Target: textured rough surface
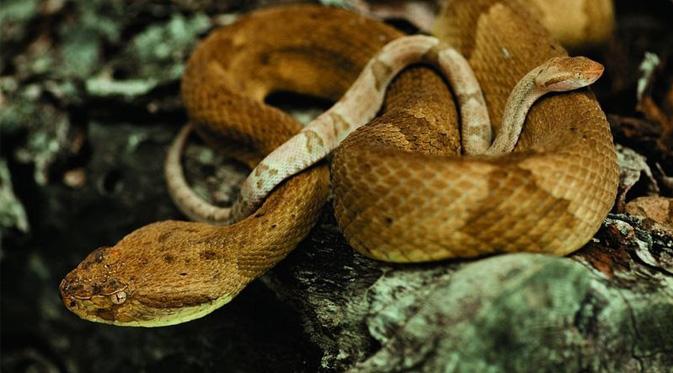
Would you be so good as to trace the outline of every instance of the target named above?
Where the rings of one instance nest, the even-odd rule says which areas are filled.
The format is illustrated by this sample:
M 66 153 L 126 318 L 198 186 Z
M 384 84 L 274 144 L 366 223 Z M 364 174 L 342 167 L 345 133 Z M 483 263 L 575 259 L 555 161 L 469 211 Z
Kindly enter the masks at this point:
M 12 189 L 12 184 L 9 171 L 6 162 L 0 158 L 0 202 L 3 206 L 2 210 L 0 210 L 0 226 L 2 230 L 14 228 L 24 232 L 28 232 L 29 226 L 23 205 L 18 201 Z
M 591 243 L 568 259 L 530 254 L 502 255 L 472 262 L 419 266 L 382 266 L 347 252 L 347 246 L 336 234 L 312 236 L 272 273 L 264 277 L 265 282 L 301 311 L 305 325 L 312 338 L 325 352 L 322 359 L 323 367 L 340 370 L 358 361 L 352 371 L 438 371 L 449 370 L 508 371 L 549 370 L 576 371 L 665 371 L 673 362 L 673 273 L 671 269 L 673 237 L 647 231 L 636 221 L 624 215 L 611 215 Z M 321 229 L 331 226 L 326 221 Z
M 639 183 L 645 185 L 645 189 L 655 195 L 658 191 L 657 183 L 654 179 L 652 172 L 646 161 L 646 158 L 632 149 L 619 145 L 616 146 L 618 163 L 620 164 L 620 182 L 615 205 L 615 209 L 620 212 L 624 212 L 626 198 L 630 190 Z
M 633 200 L 628 203 L 625 208 L 625 212 L 633 216 L 645 219 L 645 224 L 649 224 L 652 229 L 664 231 L 670 235 L 673 235 L 673 199 L 664 197 L 654 196 L 648 196 L 646 197 L 640 197 Z

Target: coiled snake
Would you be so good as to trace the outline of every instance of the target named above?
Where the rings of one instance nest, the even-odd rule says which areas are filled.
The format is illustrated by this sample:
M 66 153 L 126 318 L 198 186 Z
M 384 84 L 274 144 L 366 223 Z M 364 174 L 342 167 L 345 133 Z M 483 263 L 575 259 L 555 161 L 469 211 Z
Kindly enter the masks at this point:
M 381 115 L 348 136 L 335 151 L 331 166 L 336 218 L 349 243 L 362 254 L 382 260 L 404 262 L 475 256 L 498 252 L 532 251 L 563 255 L 579 248 L 592 237 L 613 203 L 618 177 L 615 156 L 606 119 L 590 92 L 584 90 L 550 96 L 539 101 L 527 115 L 513 121 L 493 122 L 497 141 L 488 149 L 490 130 L 479 120 L 463 139 L 468 155 L 462 156 L 452 96 L 440 77 L 428 67 L 411 67 L 402 72 L 389 87 Z M 112 247 L 96 249 L 59 286 L 66 307 L 85 319 L 118 325 L 155 326 L 175 324 L 203 316 L 231 300 L 246 285 L 281 260 L 309 232 L 328 196 L 329 175 L 325 163 L 312 166 L 276 186 L 264 184 L 274 174 L 277 158 L 253 171 L 248 191 L 272 191 L 257 209 L 254 198 L 244 195 L 236 214 L 253 213 L 235 224 L 220 226 L 195 222 L 163 221 L 133 231 Z M 344 94 L 374 54 L 401 33 L 385 25 L 336 9 L 299 4 L 258 11 L 210 35 L 193 53 L 183 78 L 182 95 L 192 121 L 206 140 L 215 143 L 222 138 L 240 144 L 239 156 L 252 167 L 302 129 L 289 115 L 262 103 L 272 91 L 293 91 L 336 100 Z M 455 29 L 442 40 L 468 57 L 484 96 L 455 87 L 463 119 L 469 112 L 466 102 L 484 100 L 490 118 L 503 118 L 506 100 L 516 83 L 533 68 L 556 56 L 555 65 L 573 66 L 563 49 L 549 39 L 542 27 L 509 1 L 453 1 Z M 310 126 L 297 139 L 315 154 L 328 151 L 330 142 L 343 136 L 346 127 L 356 127 L 377 113 L 368 106 L 360 112 L 334 110 L 322 116 L 333 132 Z M 385 48 L 362 74 L 370 74 L 367 94 L 347 94 L 343 101 L 368 103 L 380 100 L 388 80 L 410 60 L 385 61 Z M 414 52 L 399 55 L 441 64 L 444 48 L 433 38 L 420 36 L 406 46 Z M 547 74 L 572 80 L 580 77 L 542 66 L 528 76 L 521 91 L 532 97 L 534 78 Z M 507 125 L 527 120 L 513 153 L 502 153 L 518 130 Z M 578 60 L 593 80 L 601 73 L 595 63 Z M 181 206 L 196 217 L 204 214 L 185 197 Z M 303 158 L 297 158 L 288 175 L 308 165 Z M 551 79 L 546 88 L 559 83 L 565 90 L 567 79 Z

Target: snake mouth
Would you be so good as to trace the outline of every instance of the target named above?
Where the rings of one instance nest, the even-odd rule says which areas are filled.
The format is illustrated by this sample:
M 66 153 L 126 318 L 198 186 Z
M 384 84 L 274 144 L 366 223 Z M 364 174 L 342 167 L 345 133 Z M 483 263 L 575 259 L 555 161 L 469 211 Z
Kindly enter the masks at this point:
M 119 298 L 124 291 L 117 291 L 108 295 L 83 295 L 69 294 L 68 282 L 64 279 L 59 286 L 63 302 L 68 309 L 80 318 L 93 322 L 126 327 L 159 327 L 172 325 L 185 322 L 205 316 L 230 301 L 234 296 L 226 295 L 198 305 L 175 308 L 156 308 L 148 305 L 138 300 L 116 304 L 114 300 Z
M 606 68 L 601 64 L 592 60 L 586 59 L 586 65 L 583 70 L 584 77 L 587 81 L 587 85 L 593 84 L 596 81 L 602 76 Z
M 109 297 L 114 304 L 121 304 L 125 301 L 127 297 L 126 286 L 120 289 L 105 293 L 96 294 L 88 295 L 81 295 L 70 293 L 71 285 L 64 278 L 59 285 L 59 290 L 61 294 L 62 299 L 70 298 L 74 300 L 84 301 L 85 300 L 92 300 L 98 297 Z
M 80 318 L 96 322 L 115 324 L 118 322 L 120 309 L 125 301 L 127 296 L 124 290 L 115 291 L 111 293 L 90 295 L 75 294 L 71 293 L 72 287 L 65 278 L 59 286 L 61 294 L 62 300 L 67 309 L 74 313 Z

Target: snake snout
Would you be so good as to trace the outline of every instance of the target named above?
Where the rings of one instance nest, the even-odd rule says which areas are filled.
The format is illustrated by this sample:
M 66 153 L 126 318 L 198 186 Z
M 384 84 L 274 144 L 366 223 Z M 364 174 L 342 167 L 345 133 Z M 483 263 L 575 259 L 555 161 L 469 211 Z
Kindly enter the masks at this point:
M 59 289 L 61 296 L 64 300 L 71 298 L 76 299 L 81 299 L 90 298 L 92 294 L 90 290 L 89 291 L 85 288 L 76 274 L 72 271 L 66 275 L 64 279 L 59 283 Z
M 72 293 L 72 287 L 70 282 L 65 278 L 59 283 L 59 292 L 61 296 L 63 302 L 69 310 L 76 307 L 77 303 L 76 298 Z
M 115 274 L 119 269 L 116 264 L 116 257 L 113 248 L 103 247 L 93 251 L 74 269 L 65 276 L 59 285 L 59 291 L 63 302 L 67 309 L 85 319 L 102 319 L 107 320 L 114 319 L 114 310 L 127 301 L 129 291 L 126 281 L 120 281 Z
M 592 84 L 599 79 L 602 75 L 605 69 L 601 63 L 597 62 L 585 57 L 571 57 L 575 60 L 575 65 L 573 68 L 579 80 L 583 80 L 584 85 L 588 85 Z
M 62 301 L 66 307 L 68 309 L 78 315 L 81 315 L 82 310 L 86 309 L 85 303 L 89 301 L 93 294 L 92 290 L 83 285 L 77 275 L 72 271 L 66 275 L 59 285 L 59 290 Z
M 601 77 L 604 71 L 603 65 L 586 57 L 555 57 L 550 59 L 539 67 L 539 72 L 535 79 L 535 84 L 540 88 L 549 92 L 560 92 L 569 91 L 585 87 L 591 85 Z

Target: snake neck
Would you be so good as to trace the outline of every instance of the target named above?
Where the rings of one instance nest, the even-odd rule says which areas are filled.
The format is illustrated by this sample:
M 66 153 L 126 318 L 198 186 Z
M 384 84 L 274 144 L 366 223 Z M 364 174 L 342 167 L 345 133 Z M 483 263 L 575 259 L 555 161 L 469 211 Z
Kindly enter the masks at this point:
M 510 152 L 513 150 L 518 140 L 527 116 L 530 109 L 535 102 L 548 92 L 538 87 L 535 83 L 535 78 L 541 70 L 539 67 L 532 70 L 527 74 L 517 83 L 507 99 L 503 113 L 501 126 L 497 133 L 494 141 L 485 154 L 494 155 Z

